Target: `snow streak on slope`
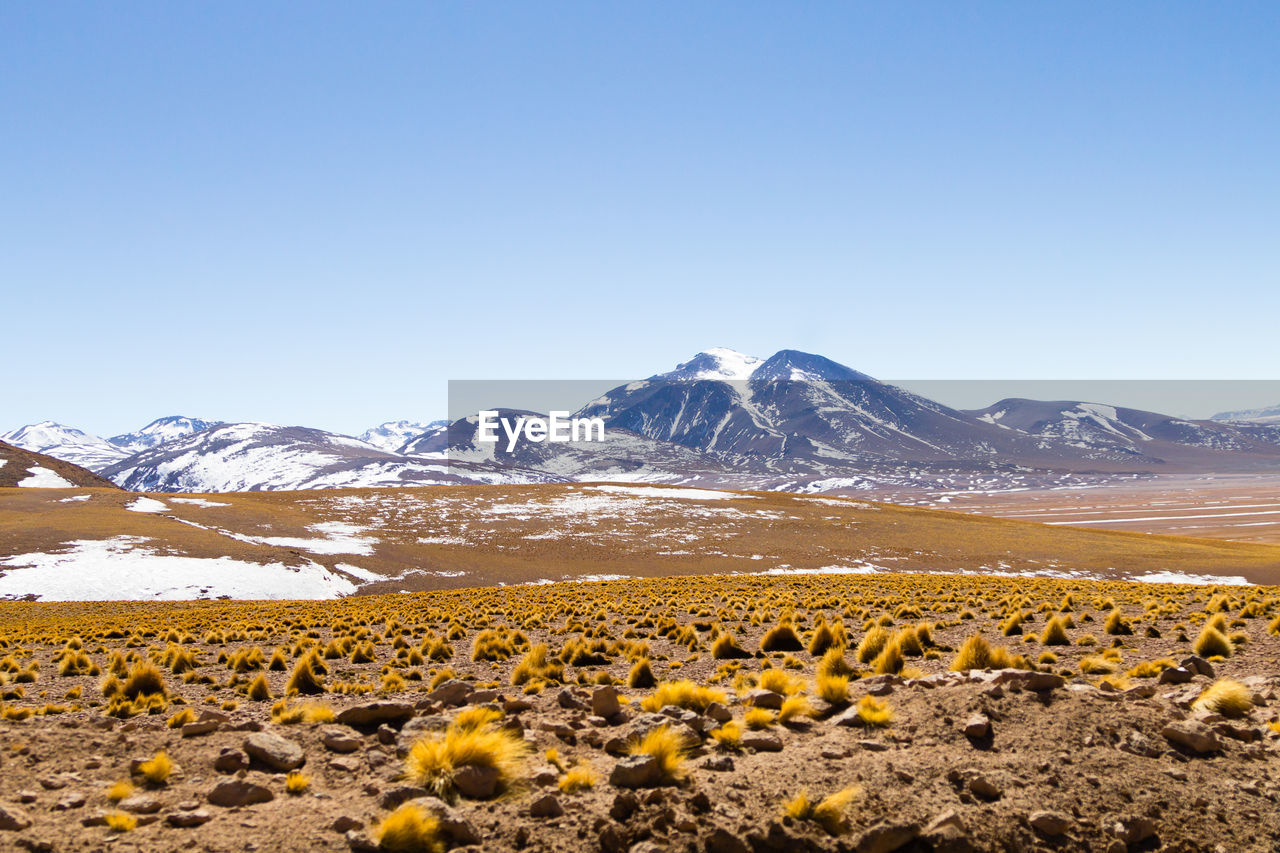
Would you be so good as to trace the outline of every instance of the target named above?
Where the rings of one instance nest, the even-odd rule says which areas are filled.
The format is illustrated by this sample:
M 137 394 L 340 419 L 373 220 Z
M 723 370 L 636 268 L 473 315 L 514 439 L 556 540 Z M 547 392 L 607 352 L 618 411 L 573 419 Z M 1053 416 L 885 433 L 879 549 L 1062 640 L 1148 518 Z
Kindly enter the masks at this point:
M 296 567 L 275 563 L 263 565 L 224 557 L 215 559 L 157 554 L 154 549 L 143 547 L 147 537 L 119 536 L 104 540 L 77 540 L 65 543 L 64 550 L 51 553 L 27 553 L 0 560 L 0 598 L 33 597 L 43 601 L 132 600 L 182 600 L 224 597 L 243 599 L 329 599 L 351 594 L 358 588 L 350 580 L 312 562 Z
M 27 469 L 30 476 L 18 482 L 17 487 L 42 488 L 75 488 L 76 486 L 53 471 L 39 466 L 33 466 Z

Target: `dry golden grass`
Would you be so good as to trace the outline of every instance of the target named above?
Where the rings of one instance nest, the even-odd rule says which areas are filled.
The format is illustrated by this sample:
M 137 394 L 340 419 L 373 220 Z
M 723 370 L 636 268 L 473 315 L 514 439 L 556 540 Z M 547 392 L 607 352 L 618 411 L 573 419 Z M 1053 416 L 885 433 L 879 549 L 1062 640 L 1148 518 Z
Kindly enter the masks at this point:
M 1248 716 L 1253 707 L 1252 692 L 1247 686 L 1235 680 L 1225 678 L 1217 681 L 1202 692 L 1193 705 L 1196 709 L 1232 718 L 1240 718 Z
M 390 853 L 442 853 L 446 848 L 446 840 L 437 817 L 424 808 L 411 802 L 401 805 L 383 819 L 374 829 L 373 836 L 380 850 Z
M 686 766 L 687 746 L 682 735 L 668 726 L 664 725 L 650 731 L 637 743 L 630 748 L 629 752 L 634 755 L 648 755 L 657 759 L 663 784 L 678 784 L 687 776 L 688 770 Z

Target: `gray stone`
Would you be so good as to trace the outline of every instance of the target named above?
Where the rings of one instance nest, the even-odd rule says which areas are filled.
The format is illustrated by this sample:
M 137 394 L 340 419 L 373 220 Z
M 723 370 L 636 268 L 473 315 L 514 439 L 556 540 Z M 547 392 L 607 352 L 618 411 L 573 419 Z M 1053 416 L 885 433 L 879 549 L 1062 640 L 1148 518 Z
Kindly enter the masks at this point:
M 298 768 L 305 763 L 306 757 L 303 748 L 293 741 L 269 732 L 250 733 L 241 746 L 251 760 L 255 760 L 278 772 L 284 772 Z
M 591 702 L 591 710 L 593 714 L 607 720 L 615 715 L 621 710 L 621 705 L 616 688 L 611 685 L 603 685 L 595 688 L 592 693 Z
M 249 757 L 243 750 L 232 748 L 224 748 L 214 762 L 214 769 L 221 773 L 234 773 L 249 767 Z
M 446 681 L 440 685 L 425 697 L 428 701 L 437 702 L 446 706 L 457 706 L 465 704 L 467 698 L 474 692 L 474 688 L 466 682 L 454 679 Z
M 414 706 L 408 702 L 388 701 L 374 701 L 349 707 L 338 713 L 335 719 L 338 724 L 361 728 L 374 728 L 382 724 L 398 727 L 409 721 L 414 716 Z
M 1158 826 L 1154 820 L 1141 816 L 1134 816 L 1120 818 L 1112 827 L 1112 833 L 1127 845 L 1134 845 L 1142 843 L 1156 834 Z
M 747 693 L 744 700 L 747 705 L 759 708 L 777 710 L 781 708 L 785 698 L 781 694 L 762 688 L 756 688 Z
M 354 756 L 340 756 L 332 759 L 328 762 L 328 768 L 335 771 L 346 773 L 355 774 L 361 771 L 365 767 L 365 762 L 359 758 Z
M 21 831 L 31 826 L 31 821 L 20 811 L 1 805 L 0 806 L 0 831 Z
M 741 745 L 744 749 L 751 749 L 757 752 L 781 752 L 783 748 L 783 741 L 776 735 L 766 731 L 749 732 L 743 734 L 740 741 Z
M 419 786 L 405 785 L 399 785 L 382 792 L 379 796 L 379 807 L 388 810 L 392 810 L 407 801 L 426 797 L 429 793 L 427 789 Z
M 989 719 L 986 715 L 978 713 L 971 716 L 966 720 L 962 729 L 965 736 L 972 739 L 978 739 L 985 738 L 991 731 L 991 724 Z
M 572 688 L 564 687 L 558 693 L 556 699 L 558 705 L 562 708 L 573 710 L 589 710 L 589 706 L 582 699 L 577 696 Z
M 148 794 L 134 794 L 120 801 L 117 805 L 119 809 L 136 814 L 153 814 L 159 811 L 163 806 L 162 802 L 156 797 Z
M 534 818 L 551 818 L 558 817 L 564 814 L 564 810 L 556 796 L 548 793 L 534 800 L 530 806 L 530 816 Z
M 181 736 L 185 738 L 206 735 L 215 732 L 223 725 L 217 720 L 209 719 L 211 720 L 198 721 L 186 724 L 181 727 L 180 732 Z
M 712 702 L 707 708 L 705 712 L 705 716 L 710 719 L 722 724 L 732 720 L 732 712 L 724 705 L 718 702 Z
M 1213 731 L 1203 723 L 1193 720 L 1183 720 L 1169 723 L 1161 730 L 1161 734 L 1170 742 L 1199 754 L 1214 752 L 1222 748 L 1221 742 Z
M 1210 678 L 1215 678 L 1215 671 L 1210 662 L 1197 655 L 1193 655 L 1186 658 L 1180 662 L 1180 666 L 1198 674 Z
M 969 791 L 975 796 L 981 799 L 989 801 L 993 801 L 1001 798 L 1003 794 L 1003 788 L 995 782 L 982 775 L 978 775 L 969 780 L 968 785 Z
M 64 796 L 55 803 L 53 807 L 54 811 L 63 811 L 81 808 L 86 804 L 87 798 L 83 793 L 73 792 Z
M 660 783 L 662 777 L 661 764 L 655 756 L 639 754 L 628 756 L 618 761 L 610 775 L 609 783 L 616 787 L 629 788 L 651 787 Z
M 348 815 L 341 815 L 332 822 L 329 826 L 330 829 L 341 834 L 354 830 L 359 830 L 364 828 L 364 822 L 357 818 L 352 817 Z
M 1158 684 L 1181 684 L 1186 683 L 1192 680 L 1194 673 L 1189 669 L 1180 666 L 1178 667 L 1171 667 L 1163 670 L 1157 678 Z
M 920 835 L 916 825 L 886 821 L 875 824 L 858 836 L 854 843 L 854 849 L 859 853 L 891 853 L 906 846 L 915 840 Z
M 706 837 L 704 844 L 707 853 L 749 853 L 750 848 L 745 841 L 722 827 L 718 827 Z
M 472 799 L 489 799 L 496 793 L 501 774 L 496 768 L 473 765 L 467 765 L 458 769 L 454 774 L 452 780 L 453 786 L 465 797 Z
M 480 835 L 469 821 L 457 810 L 440 799 L 433 797 L 423 797 L 412 800 L 415 804 L 419 805 L 436 815 L 442 832 L 457 846 L 476 845 L 481 843 Z
M 322 744 L 331 751 L 341 753 L 350 753 L 359 750 L 362 745 L 362 741 L 348 730 L 339 728 L 328 728 L 321 731 Z
M 1069 831 L 1074 824 L 1074 819 L 1067 815 L 1060 812 L 1044 810 L 1031 813 L 1028 819 L 1029 824 L 1037 831 L 1046 836 L 1053 837 L 1061 836 Z
M 229 808 L 268 802 L 274 799 L 274 795 L 270 789 L 262 785 L 240 779 L 222 781 L 209 793 L 207 799 L 213 805 Z
M 732 772 L 735 767 L 732 757 L 725 755 L 712 755 L 704 759 L 700 766 L 704 769 L 715 772 Z
M 203 808 L 194 810 L 180 811 L 171 813 L 166 816 L 166 821 L 172 826 L 180 828 L 191 828 L 200 826 L 212 819 L 212 814 Z

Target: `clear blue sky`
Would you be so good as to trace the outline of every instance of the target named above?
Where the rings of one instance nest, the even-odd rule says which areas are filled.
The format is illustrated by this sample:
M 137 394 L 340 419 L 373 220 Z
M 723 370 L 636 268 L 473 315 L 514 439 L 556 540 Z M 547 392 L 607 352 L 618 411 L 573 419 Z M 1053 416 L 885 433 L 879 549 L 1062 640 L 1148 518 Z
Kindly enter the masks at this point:
M 5 370 L 0 429 L 48 417 L 108 435 L 171 413 L 304 424 L 351 432 L 386 418 L 443 415 L 447 379 L 643 377 L 714 345 L 765 355 L 784 347 L 818 352 L 874 375 L 892 378 L 1276 378 L 1280 371 L 1280 62 L 1280 3 L 552 3 L 279 3 L 259 2 L 68 3 L 11 2 L 0 5 L 0 350 Z

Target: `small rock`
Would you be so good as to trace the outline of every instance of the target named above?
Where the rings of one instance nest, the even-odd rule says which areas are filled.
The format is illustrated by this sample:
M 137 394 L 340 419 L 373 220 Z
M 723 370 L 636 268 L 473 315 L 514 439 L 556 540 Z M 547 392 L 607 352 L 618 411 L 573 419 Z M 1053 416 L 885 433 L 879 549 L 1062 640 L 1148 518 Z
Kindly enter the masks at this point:
M 782 695 L 773 691 L 762 688 L 756 688 L 747 693 L 744 700 L 747 705 L 759 708 L 776 710 L 781 709 L 784 699 Z
M 234 773 L 248 768 L 250 762 L 248 754 L 237 748 L 223 748 L 214 762 L 214 769 L 221 773 Z
M 616 822 L 625 823 L 639 808 L 639 803 L 635 795 L 629 791 L 625 791 L 618 794 L 611 805 L 609 814 Z
M 704 769 L 715 772 L 732 772 L 735 767 L 733 759 L 727 755 L 712 755 L 704 759 L 700 766 Z
M 481 841 L 479 834 L 471 823 L 458 811 L 440 799 L 433 797 L 424 797 L 413 800 L 415 804 L 419 805 L 436 815 L 442 832 L 456 845 L 478 845 Z
M 500 777 L 500 773 L 496 768 L 473 765 L 466 765 L 456 771 L 452 780 L 454 787 L 465 797 L 472 799 L 488 799 L 495 795 Z
M 864 832 L 854 841 L 854 847 L 857 853 L 891 853 L 904 847 L 916 839 L 920 833 L 915 825 L 890 822 L 879 822 Z
M 707 836 L 704 843 L 707 853 L 749 853 L 750 848 L 745 841 L 722 827 L 718 827 Z
M 1215 671 L 1210 662 L 1199 656 L 1193 655 L 1186 658 L 1180 662 L 1180 667 L 1195 672 L 1196 674 L 1211 678 L 1215 678 Z
M 967 830 L 962 820 L 954 809 L 949 809 L 935 816 L 921 833 L 921 837 L 938 853 L 959 853 L 970 850 L 972 846 L 967 840 Z
M 407 801 L 424 797 L 429 793 L 427 789 L 420 786 L 400 785 L 383 792 L 379 797 L 379 807 L 388 810 L 392 810 Z
M 284 772 L 295 769 L 303 765 L 306 759 L 305 752 L 299 744 L 280 736 L 267 732 L 253 733 L 243 741 L 243 750 L 251 759 L 259 761 L 273 770 Z
M 882 741 L 871 739 L 863 739 L 856 742 L 861 749 L 872 752 L 882 752 L 890 749 L 890 745 Z
M 1193 678 L 1194 674 L 1190 669 L 1181 666 L 1177 667 L 1171 667 L 1163 670 L 1157 678 L 1158 684 L 1181 684 L 1189 682 Z
M 650 787 L 657 784 L 661 781 L 661 766 L 659 761 L 655 756 L 641 754 L 628 756 L 618 761 L 610 775 L 609 783 L 616 787 L 629 788 Z
M 1193 720 L 1183 720 L 1169 723 L 1161 730 L 1161 734 L 1170 742 L 1199 754 L 1214 752 L 1221 749 L 1221 742 L 1211 729 L 1203 723 Z
M 274 795 L 270 789 L 264 786 L 241 779 L 222 781 L 209 793 L 207 799 L 211 804 L 229 808 L 268 802 L 274 799 Z
M 342 756 L 331 759 L 328 763 L 328 768 L 335 771 L 354 774 L 359 772 L 364 766 L 364 762 L 357 757 L 351 756 Z
M 993 801 L 1001 798 L 1003 794 L 1003 789 L 997 784 L 983 775 L 977 775 L 968 781 L 968 788 L 971 793 L 981 799 L 989 801 Z
M 533 801 L 530 806 L 530 816 L 534 818 L 551 818 L 558 817 L 564 814 L 564 810 L 555 794 L 546 794 Z
M 147 794 L 134 794 L 118 802 L 117 807 L 122 810 L 136 814 L 153 814 L 159 811 L 163 805 L 157 797 Z
M 564 687 L 558 693 L 556 699 L 558 705 L 562 708 L 573 710 L 588 710 L 588 705 L 575 694 L 572 688 Z
M 31 821 L 19 811 L 0 805 L 0 831 L 21 831 L 31 826 Z
M 38 798 L 37 792 L 29 790 L 22 790 L 17 793 L 16 798 L 19 803 L 27 804 L 35 802 Z
M 364 822 L 358 819 L 347 815 L 342 815 L 337 818 L 331 823 L 329 828 L 333 831 L 343 834 L 353 830 L 359 830 L 364 828 Z
M 212 720 L 197 721 L 183 725 L 180 730 L 181 736 L 185 738 L 206 735 L 217 731 L 222 726 L 218 720 Z
M 548 787 L 556 785 L 559 779 L 559 773 L 555 768 L 548 765 L 543 765 L 533 770 L 530 777 L 533 784 L 539 787 Z
M 1074 819 L 1062 813 L 1048 810 L 1033 812 L 1029 817 L 1028 822 L 1035 830 L 1047 836 L 1054 837 L 1064 835 L 1074 824 Z
M 745 749 L 752 749 L 758 752 L 781 752 L 783 748 L 783 742 L 777 735 L 764 731 L 744 733 L 740 740 L 741 746 Z
M 56 811 L 64 811 L 74 809 L 82 808 L 88 800 L 83 793 L 74 792 L 68 794 L 57 801 L 52 808 Z
M 712 702 L 707 708 L 704 715 L 708 718 L 722 724 L 732 720 L 732 712 L 724 705 L 718 702 Z
M 360 830 L 353 829 L 346 832 L 344 836 L 349 848 L 355 853 L 378 853 L 380 845 L 375 843 L 369 836 Z
M 978 713 L 971 716 L 967 719 L 962 728 L 964 735 L 969 738 L 975 740 L 984 738 L 991 732 L 991 724 L 989 719 L 986 715 Z
M 466 682 L 454 679 L 444 682 L 425 697 L 427 701 L 438 703 L 447 706 L 459 706 L 465 704 L 467 698 L 475 689 Z
M 361 748 L 362 743 L 360 739 L 351 734 L 347 729 L 328 728 L 321 731 L 322 744 L 328 749 L 335 752 L 344 753 L 354 752 Z
M 1139 844 L 1155 835 L 1158 827 L 1155 821 L 1149 818 L 1141 816 L 1121 818 L 1112 826 L 1112 833 L 1127 845 L 1134 845 Z
M 591 699 L 591 710 L 593 714 L 607 720 L 615 715 L 621 710 L 621 706 L 616 688 L 611 685 L 604 685 L 594 688 Z
M 166 820 L 170 825 L 180 828 L 190 828 L 200 826 L 212 819 L 212 814 L 203 808 L 194 810 L 174 812 L 167 815 Z
M 375 728 L 379 725 L 386 724 L 398 727 L 409 721 L 414 716 L 414 707 L 411 703 L 394 701 L 375 701 L 349 707 L 338 713 L 335 720 L 338 724 L 359 728 Z M 441 686 L 441 688 L 455 682 L 450 681 Z M 434 693 L 427 698 L 434 698 Z

